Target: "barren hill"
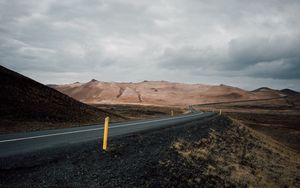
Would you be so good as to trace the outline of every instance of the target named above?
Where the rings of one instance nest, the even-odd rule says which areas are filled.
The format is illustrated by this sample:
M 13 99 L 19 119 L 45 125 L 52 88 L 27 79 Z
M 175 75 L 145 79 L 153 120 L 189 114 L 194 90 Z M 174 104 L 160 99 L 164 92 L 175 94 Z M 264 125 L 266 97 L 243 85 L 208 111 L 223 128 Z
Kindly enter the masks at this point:
M 286 88 L 286 89 L 279 90 L 282 91 L 280 92 L 286 95 L 296 95 L 300 94 L 296 91 Z
M 232 101 L 262 99 L 284 96 L 280 91 L 269 89 L 260 89 L 253 91 L 248 91 L 240 89 L 240 88 L 223 85 L 213 86 L 215 85 L 191 84 L 175 83 L 164 81 L 146 81 L 138 83 L 101 82 L 94 79 L 86 83 L 79 83 L 77 82 L 72 84 L 58 85 L 50 85 L 55 89 L 85 103 L 100 104 L 133 104 L 156 105 L 162 105 L 177 106 L 208 103 Z
M 1 77 L 0 82 L 1 87 L 0 94 L 0 100 L 1 104 L 0 109 L 0 132 L 9 132 L 17 130 L 29 130 L 44 129 L 46 125 L 49 128 L 67 123 L 78 124 L 82 124 L 100 121 L 109 113 L 77 101 L 53 89 L 15 72 L 8 69 L 0 65 L 0 73 Z M 116 120 L 122 118 L 120 116 L 112 114 L 113 119 Z

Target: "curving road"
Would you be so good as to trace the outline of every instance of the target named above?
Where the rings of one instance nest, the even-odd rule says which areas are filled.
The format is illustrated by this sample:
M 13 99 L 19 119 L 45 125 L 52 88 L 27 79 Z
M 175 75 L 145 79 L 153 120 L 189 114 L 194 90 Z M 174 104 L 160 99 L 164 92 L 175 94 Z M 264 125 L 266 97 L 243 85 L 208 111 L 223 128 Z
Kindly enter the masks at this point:
M 0 135 L 0 157 L 5 157 L 37 151 L 43 149 L 54 149 L 57 147 L 74 144 L 75 143 L 81 143 L 93 140 L 97 140 L 103 136 L 103 125 L 93 125 L 89 126 L 70 128 L 60 129 L 23 133 Z M 215 115 L 215 113 L 207 112 L 197 112 L 178 116 L 157 119 L 126 122 L 110 124 L 109 131 L 109 137 L 130 134 L 142 131 L 145 131 L 162 128 L 170 126 L 189 122 L 206 118 Z

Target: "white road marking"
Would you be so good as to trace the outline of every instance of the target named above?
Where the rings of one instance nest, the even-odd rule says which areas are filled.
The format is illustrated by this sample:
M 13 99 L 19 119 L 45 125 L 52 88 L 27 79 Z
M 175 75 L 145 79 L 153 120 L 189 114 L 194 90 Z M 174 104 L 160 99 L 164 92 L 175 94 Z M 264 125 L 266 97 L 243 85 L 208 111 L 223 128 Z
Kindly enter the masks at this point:
M 56 133 L 43 135 L 27 137 L 11 139 L 3 140 L 0 141 L 0 143 L 11 142 L 15 141 L 19 141 L 33 139 L 47 137 L 63 135 L 70 134 L 78 133 L 82 132 L 86 132 L 100 130 L 104 129 L 101 126 L 100 128 L 96 128 L 83 130 L 73 131 L 60 133 Z M 109 127 L 109 129 L 123 127 L 125 127 L 140 124 L 146 123 L 150 123 L 164 121 L 169 120 L 180 119 L 190 117 L 192 117 L 203 113 L 204 112 L 199 112 L 201 113 L 194 114 L 187 116 L 179 117 L 169 118 L 158 120 L 154 120 L 143 122 L 132 123 L 123 125 L 118 125 Z

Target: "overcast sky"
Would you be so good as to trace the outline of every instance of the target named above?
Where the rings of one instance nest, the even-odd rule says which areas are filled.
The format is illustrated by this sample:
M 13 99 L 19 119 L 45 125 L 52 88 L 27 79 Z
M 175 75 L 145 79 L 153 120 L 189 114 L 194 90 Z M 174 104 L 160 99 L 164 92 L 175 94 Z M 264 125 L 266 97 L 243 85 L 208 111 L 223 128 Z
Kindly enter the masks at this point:
M 85 82 L 93 78 L 106 81 L 136 82 L 146 80 L 163 80 L 190 83 L 217 84 L 224 84 L 236 86 L 246 89 L 252 89 L 263 86 L 267 86 L 275 88 L 291 88 L 300 91 L 300 0 L 294 0 L 182 0 L 72 0 L 0 0 L 0 64 L 45 84 L 54 83 L 69 83 L 78 81 Z

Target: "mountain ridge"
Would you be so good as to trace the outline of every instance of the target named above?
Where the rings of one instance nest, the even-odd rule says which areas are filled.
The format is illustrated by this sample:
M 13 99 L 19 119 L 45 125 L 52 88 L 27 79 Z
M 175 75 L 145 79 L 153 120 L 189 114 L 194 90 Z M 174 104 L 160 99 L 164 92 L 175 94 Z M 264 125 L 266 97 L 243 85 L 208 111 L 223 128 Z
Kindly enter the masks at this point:
M 287 93 L 265 87 L 250 91 L 244 90 L 240 88 L 222 84 L 218 85 L 192 84 L 164 81 L 150 81 L 146 80 L 141 82 L 134 83 L 130 82 L 105 82 L 92 79 L 91 81 L 84 83 L 79 83 L 56 85 L 50 86 L 61 92 L 82 102 L 90 104 L 130 104 L 153 105 L 183 106 L 197 104 L 234 101 L 264 99 L 280 97 L 287 95 Z

